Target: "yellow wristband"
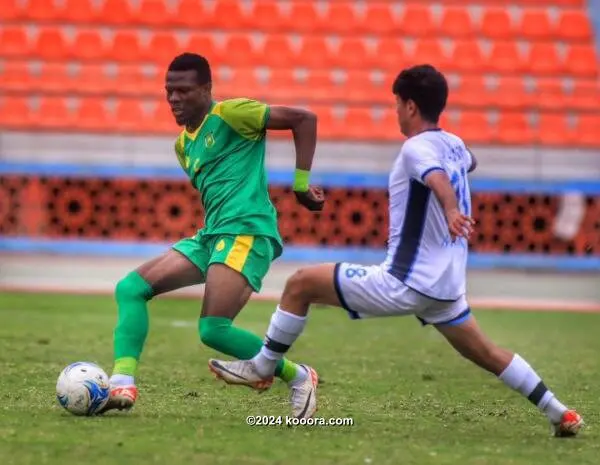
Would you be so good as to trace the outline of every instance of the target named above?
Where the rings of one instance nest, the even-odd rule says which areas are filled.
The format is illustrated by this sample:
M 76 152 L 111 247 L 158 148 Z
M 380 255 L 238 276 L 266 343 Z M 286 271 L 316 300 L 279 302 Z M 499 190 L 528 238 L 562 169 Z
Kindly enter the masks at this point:
M 307 192 L 309 188 L 309 183 L 310 171 L 300 169 L 296 169 L 295 172 L 293 187 L 293 190 L 297 192 Z

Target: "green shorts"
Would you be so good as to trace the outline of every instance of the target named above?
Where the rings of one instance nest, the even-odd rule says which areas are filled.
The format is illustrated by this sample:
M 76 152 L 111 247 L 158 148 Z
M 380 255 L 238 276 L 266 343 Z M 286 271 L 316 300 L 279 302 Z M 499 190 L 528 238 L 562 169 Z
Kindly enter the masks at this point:
M 182 254 L 198 267 L 205 277 L 210 264 L 222 263 L 243 275 L 255 292 L 259 292 L 262 286 L 262 282 L 270 267 L 272 261 L 280 255 L 279 245 L 275 240 L 265 236 L 231 235 L 227 234 L 217 235 L 207 235 L 200 231 L 193 237 L 182 239 L 171 247 Z

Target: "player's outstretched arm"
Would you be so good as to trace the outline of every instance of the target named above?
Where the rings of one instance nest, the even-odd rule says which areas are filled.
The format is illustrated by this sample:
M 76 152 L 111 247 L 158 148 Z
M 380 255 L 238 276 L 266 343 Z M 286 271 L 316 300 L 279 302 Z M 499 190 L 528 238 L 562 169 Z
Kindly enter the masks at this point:
M 317 134 L 317 118 L 315 114 L 309 111 L 294 107 L 278 106 L 271 106 L 269 117 L 266 126 L 266 130 L 291 130 L 293 134 L 296 154 L 296 166 L 293 189 L 299 203 L 312 211 L 318 211 L 322 210 L 325 198 L 322 189 L 308 185 L 316 146 Z
M 442 206 L 445 213 L 448 224 L 450 234 L 453 241 L 458 237 L 464 237 L 468 239 L 473 231 L 474 220 L 468 216 L 461 213 L 458 206 L 458 199 L 449 179 L 445 171 L 441 170 L 435 170 L 426 175 L 424 182 L 431 189 Z

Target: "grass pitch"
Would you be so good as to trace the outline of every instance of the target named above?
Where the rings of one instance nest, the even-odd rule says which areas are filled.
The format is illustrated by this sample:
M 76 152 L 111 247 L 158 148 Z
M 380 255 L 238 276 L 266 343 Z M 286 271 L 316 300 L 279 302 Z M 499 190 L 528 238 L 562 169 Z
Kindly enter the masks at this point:
M 112 332 L 117 314 L 111 297 L 26 294 L 1 294 L 0 299 L 0 455 L 3 464 L 233 464 L 342 464 L 346 465 L 413 464 L 509 465 L 600 464 L 600 446 L 598 402 L 600 391 L 600 315 L 497 312 L 478 312 L 480 322 L 496 341 L 515 350 L 529 360 L 560 398 L 583 413 L 588 427 L 578 439 L 551 439 L 546 419 L 525 400 L 454 354 L 433 328 L 422 328 L 413 317 L 351 322 L 342 310 L 314 309 L 305 332 L 291 352 L 289 357 L 313 365 L 325 381 L 320 390 L 318 417 L 352 417 L 353 426 L 247 426 L 245 418 L 250 415 L 288 415 L 286 386 L 279 382 L 261 396 L 243 387 L 228 387 L 212 379 L 205 362 L 216 353 L 200 345 L 195 323 L 200 304 L 191 300 L 159 299 L 151 303 L 151 328 L 138 379 L 140 398 L 131 414 L 112 413 L 102 417 L 78 418 L 61 409 L 55 399 L 55 382 L 63 366 L 79 360 L 97 361 L 110 374 L 112 358 Z M 269 303 L 251 303 L 236 323 L 263 335 L 274 305 Z

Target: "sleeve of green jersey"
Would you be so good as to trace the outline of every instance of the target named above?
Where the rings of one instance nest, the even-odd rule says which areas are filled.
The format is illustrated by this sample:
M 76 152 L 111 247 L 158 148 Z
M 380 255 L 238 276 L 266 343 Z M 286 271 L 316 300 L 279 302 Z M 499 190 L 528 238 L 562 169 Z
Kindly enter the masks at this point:
M 175 153 L 180 164 L 184 172 L 186 168 L 185 163 L 185 156 L 182 138 L 180 135 L 176 140 L 174 145 Z
M 268 119 L 270 110 L 267 104 L 254 100 L 243 98 L 222 101 L 220 107 L 220 115 L 223 120 L 239 134 L 246 139 L 257 140 L 263 137 Z

